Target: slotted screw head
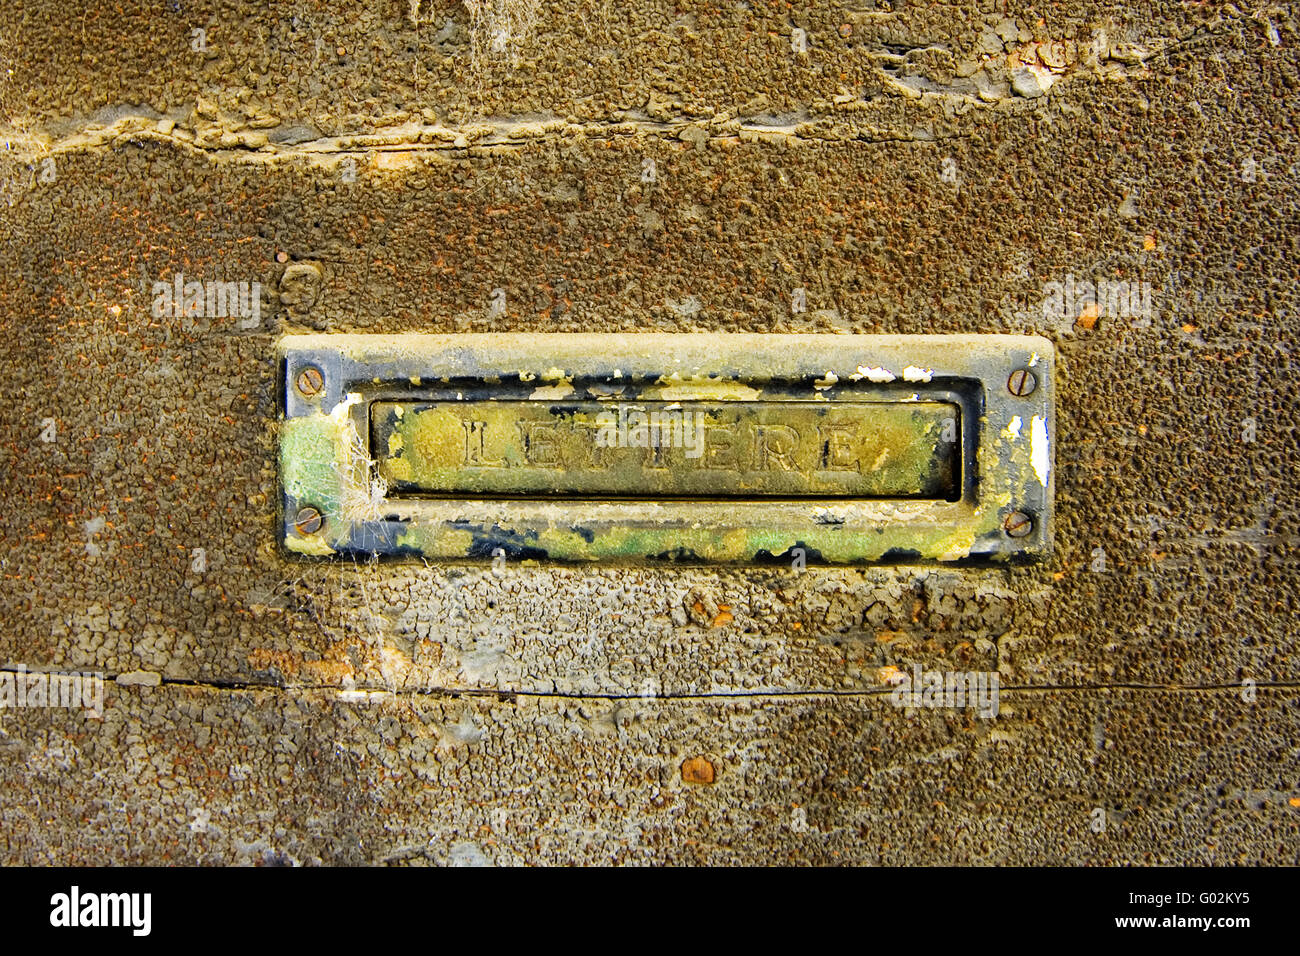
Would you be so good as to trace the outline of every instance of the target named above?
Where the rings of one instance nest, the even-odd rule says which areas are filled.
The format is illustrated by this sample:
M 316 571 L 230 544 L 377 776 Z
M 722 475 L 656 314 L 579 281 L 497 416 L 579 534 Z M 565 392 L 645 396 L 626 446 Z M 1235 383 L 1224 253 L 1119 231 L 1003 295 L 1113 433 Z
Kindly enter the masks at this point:
M 1003 526 L 1006 533 L 1013 538 L 1021 538 L 1029 535 L 1033 527 L 1033 519 L 1025 513 L 1020 511 L 1016 511 L 1009 514 L 1004 520 Z
M 299 534 L 308 535 L 318 532 L 323 525 L 323 516 L 317 508 L 311 506 L 307 506 L 300 509 L 295 518 L 294 526 Z
M 312 397 L 319 393 L 323 386 L 323 376 L 320 370 L 314 366 L 307 366 L 298 373 L 295 382 L 298 391 L 306 397 Z
M 1027 369 L 1017 369 L 1011 373 L 1007 385 L 1010 393 L 1018 397 L 1025 397 L 1034 392 L 1037 386 L 1037 380 L 1035 375 Z

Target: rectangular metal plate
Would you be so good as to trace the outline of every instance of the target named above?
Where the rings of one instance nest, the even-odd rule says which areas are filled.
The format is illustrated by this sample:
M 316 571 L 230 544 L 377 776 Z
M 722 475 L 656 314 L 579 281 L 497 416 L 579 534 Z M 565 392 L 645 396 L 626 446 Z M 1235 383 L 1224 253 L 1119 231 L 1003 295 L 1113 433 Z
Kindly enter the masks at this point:
M 283 545 L 292 552 L 316 555 L 407 555 L 436 560 L 510 558 L 515 560 L 722 563 L 790 562 L 801 550 L 810 562 L 857 563 L 1039 556 L 1051 550 L 1054 353 L 1050 341 L 1036 336 L 921 336 L 665 334 L 520 334 L 441 335 L 290 335 L 279 342 L 283 379 L 280 451 Z
M 953 403 L 888 401 L 574 402 L 478 399 L 429 403 L 375 401 L 370 408 L 371 454 L 390 498 L 417 495 L 617 498 L 654 497 L 736 498 L 761 497 L 852 497 L 956 499 L 960 472 L 959 407 Z

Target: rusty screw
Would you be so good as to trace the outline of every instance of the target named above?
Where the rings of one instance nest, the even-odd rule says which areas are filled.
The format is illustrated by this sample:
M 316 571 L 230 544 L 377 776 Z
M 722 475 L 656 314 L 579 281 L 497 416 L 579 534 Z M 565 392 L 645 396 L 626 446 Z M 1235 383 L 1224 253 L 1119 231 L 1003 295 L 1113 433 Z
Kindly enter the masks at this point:
M 312 397 L 318 394 L 323 386 L 323 377 L 321 371 L 314 366 L 307 366 L 298 373 L 295 382 L 298 392 L 307 397 Z
M 1004 530 L 1011 538 L 1021 538 L 1029 535 L 1033 527 L 1033 519 L 1025 513 L 1020 511 L 1015 511 L 1006 516 L 1003 523 Z
M 1010 375 L 1007 385 L 1011 394 L 1020 397 L 1025 397 L 1034 392 L 1037 386 L 1037 380 L 1035 375 L 1027 369 L 1018 369 Z
M 295 518 L 294 526 L 296 531 L 302 535 L 309 535 L 314 534 L 320 530 L 323 524 L 323 518 L 321 513 L 316 507 L 306 506 L 299 510 Z

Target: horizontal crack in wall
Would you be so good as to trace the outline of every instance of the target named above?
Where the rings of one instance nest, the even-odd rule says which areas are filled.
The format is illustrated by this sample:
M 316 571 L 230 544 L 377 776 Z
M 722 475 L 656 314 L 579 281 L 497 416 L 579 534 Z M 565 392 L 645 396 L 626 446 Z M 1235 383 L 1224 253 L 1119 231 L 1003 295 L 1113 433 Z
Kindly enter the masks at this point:
M 480 156 L 551 142 L 620 138 L 652 138 L 681 141 L 699 148 L 710 142 L 728 145 L 750 142 L 932 142 L 960 137 L 919 132 L 911 134 L 872 127 L 844 129 L 810 120 L 776 123 L 759 116 L 723 121 L 625 119 L 575 124 L 564 120 L 536 121 L 507 120 L 456 127 L 410 124 L 372 133 L 340 135 L 274 143 L 263 133 L 240 129 L 202 135 L 169 121 L 136 115 L 122 117 L 107 127 L 91 126 L 52 141 L 28 130 L 21 138 L 13 137 L 13 160 L 30 163 L 51 155 L 84 153 L 133 143 L 158 142 L 221 161 L 263 162 L 373 157 L 379 168 L 395 168 L 401 164 L 383 154 L 429 152 L 453 158 Z
M 173 678 L 159 676 L 158 682 L 127 681 L 118 687 L 157 686 L 233 692 L 331 693 L 347 698 L 418 697 L 483 697 L 509 701 L 519 698 L 593 700 L 651 700 L 702 701 L 722 699 L 787 699 L 888 697 L 895 689 L 887 686 L 849 690 L 829 688 L 821 689 L 730 691 L 695 693 L 618 694 L 472 688 L 433 687 L 396 690 L 374 685 L 348 687 L 320 684 L 283 684 L 255 681 Z M 1000 684 L 999 694 L 1047 695 L 1052 694 L 1086 694 L 1122 691 L 1153 693 L 1211 693 L 1224 691 L 1241 692 L 1243 685 L 1239 682 L 1186 685 L 1121 683 L 1038 685 Z M 1258 691 L 1276 690 L 1281 691 L 1300 690 L 1300 681 L 1257 681 L 1251 686 Z M 55 676 L 64 672 L 3 667 L 0 674 L 29 675 L 45 674 Z M 102 678 L 105 683 L 115 683 L 121 674 L 105 673 Z

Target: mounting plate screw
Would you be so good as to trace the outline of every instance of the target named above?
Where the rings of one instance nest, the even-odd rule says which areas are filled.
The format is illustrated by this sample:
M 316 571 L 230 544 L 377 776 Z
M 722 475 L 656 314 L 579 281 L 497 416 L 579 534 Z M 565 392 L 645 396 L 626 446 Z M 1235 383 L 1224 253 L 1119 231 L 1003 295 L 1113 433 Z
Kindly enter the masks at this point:
M 318 394 L 323 386 L 323 376 L 320 370 L 314 366 L 307 366 L 300 371 L 296 377 L 295 384 L 299 392 L 306 397 L 312 397 Z
M 1012 372 L 1008 380 L 1007 386 L 1011 394 L 1020 397 L 1028 396 L 1036 390 L 1037 384 L 1036 376 L 1027 369 L 1018 369 Z
M 1006 516 L 1003 523 L 1003 527 L 1008 536 L 1015 538 L 1021 538 L 1029 535 L 1033 528 L 1033 519 L 1025 513 L 1020 511 L 1015 511 Z
M 300 509 L 295 518 L 294 527 L 299 534 L 306 535 L 314 534 L 320 530 L 323 524 L 323 518 L 320 511 L 316 508 L 311 506 L 307 506 Z

